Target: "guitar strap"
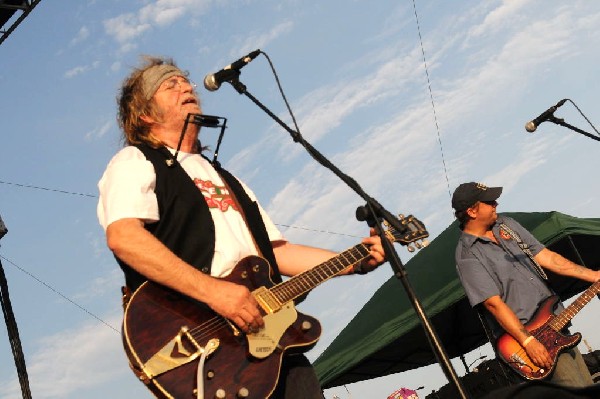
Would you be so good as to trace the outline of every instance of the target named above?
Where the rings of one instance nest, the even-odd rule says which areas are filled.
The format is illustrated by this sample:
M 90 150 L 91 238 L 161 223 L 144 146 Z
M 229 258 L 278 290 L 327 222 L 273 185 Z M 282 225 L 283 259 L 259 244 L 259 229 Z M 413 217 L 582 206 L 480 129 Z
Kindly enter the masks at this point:
M 542 268 L 539 264 L 535 259 L 530 249 L 528 244 L 524 243 L 518 234 L 511 229 L 504 223 L 500 223 L 500 230 L 504 231 L 507 234 L 514 239 L 524 253 L 529 257 L 533 264 L 535 269 L 539 275 L 543 280 L 547 280 L 548 278 L 546 274 Z
M 230 192 L 235 203 L 250 232 L 256 248 L 260 256 L 266 259 L 269 263 L 273 272 L 271 277 L 275 283 L 283 282 L 281 276 L 272 247 L 257 204 L 249 198 L 238 179 L 234 177 L 231 173 L 221 167 L 218 161 L 211 164 L 219 174 Z

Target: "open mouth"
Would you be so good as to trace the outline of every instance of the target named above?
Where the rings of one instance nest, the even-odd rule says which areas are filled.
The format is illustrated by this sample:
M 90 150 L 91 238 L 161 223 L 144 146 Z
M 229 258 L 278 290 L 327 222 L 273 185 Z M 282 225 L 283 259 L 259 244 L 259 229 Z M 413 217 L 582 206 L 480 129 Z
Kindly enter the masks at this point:
M 181 103 L 184 105 L 189 104 L 191 103 L 192 104 L 197 104 L 197 100 L 193 98 L 189 98 L 185 100 Z

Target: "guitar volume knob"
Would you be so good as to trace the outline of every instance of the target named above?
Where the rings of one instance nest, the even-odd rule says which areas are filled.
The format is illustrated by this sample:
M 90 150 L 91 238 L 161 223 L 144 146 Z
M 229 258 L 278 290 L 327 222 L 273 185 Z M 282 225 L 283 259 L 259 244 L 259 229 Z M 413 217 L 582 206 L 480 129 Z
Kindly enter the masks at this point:
M 224 389 L 220 388 L 215 393 L 215 399 L 225 399 L 226 397 L 226 393 Z
M 249 391 L 247 388 L 243 387 L 241 388 L 240 388 L 237 394 L 237 397 L 240 398 L 248 398 L 249 396 Z
M 307 331 L 311 329 L 312 327 L 312 323 L 308 321 L 303 321 L 301 325 L 302 332 L 303 331 Z

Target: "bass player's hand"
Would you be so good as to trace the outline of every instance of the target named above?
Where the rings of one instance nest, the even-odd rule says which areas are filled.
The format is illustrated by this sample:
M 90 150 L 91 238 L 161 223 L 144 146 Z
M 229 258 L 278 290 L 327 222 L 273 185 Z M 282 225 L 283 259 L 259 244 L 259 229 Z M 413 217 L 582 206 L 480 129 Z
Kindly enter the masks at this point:
M 525 345 L 525 349 L 527 354 L 532 361 L 539 367 L 543 368 L 548 369 L 552 366 L 552 360 L 545 346 L 533 336 L 533 339 Z

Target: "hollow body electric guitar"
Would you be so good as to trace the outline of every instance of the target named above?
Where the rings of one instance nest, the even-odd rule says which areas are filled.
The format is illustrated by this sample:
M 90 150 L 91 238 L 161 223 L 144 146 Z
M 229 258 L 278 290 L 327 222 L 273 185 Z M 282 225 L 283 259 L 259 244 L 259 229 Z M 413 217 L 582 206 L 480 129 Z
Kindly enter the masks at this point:
M 224 280 L 246 286 L 259 303 L 265 326 L 258 333 L 245 334 L 230 321 L 216 314 L 206 305 L 151 282 L 144 283 L 133 293 L 126 304 L 123 325 L 123 342 L 132 370 L 158 398 L 192 399 L 233 398 L 268 398 L 276 386 L 284 353 L 305 352 L 315 345 L 321 334 L 320 323 L 314 318 L 296 311 L 294 300 L 345 269 L 369 257 L 368 247 L 359 244 L 307 271 L 276 285 L 270 279 L 270 265 L 262 258 L 253 255 L 242 259 Z M 428 234 L 422 223 L 412 216 L 399 219 L 406 228 L 401 234 L 390 228 L 385 232 L 388 239 L 410 247 L 413 242 L 420 248 Z
M 538 367 L 528 356 L 525 349 L 508 333 L 503 334 L 496 343 L 498 356 L 523 378 L 530 380 L 539 380 L 548 377 L 554 370 L 558 356 L 564 351 L 577 345 L 581 339 L 581 334 L 565 335 L 560 332 L 568 323 L 594 296 L 600 292 L 600 280 L 592 285 L 572 303 L 558 315 L 553 315 L 553 310 L 559 300 L 557 296 L 552 296 L 542 302 L 530 322 L 525 325 L 526 330 L 545 346 L 552 360 L 552 366 L 548 369 Z

